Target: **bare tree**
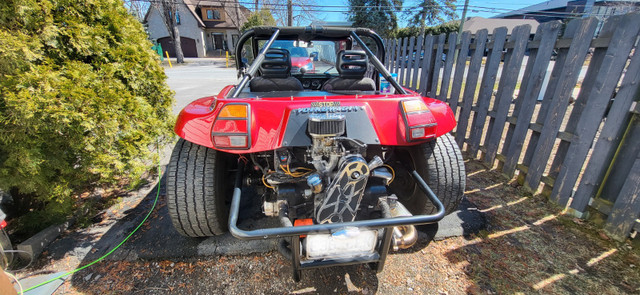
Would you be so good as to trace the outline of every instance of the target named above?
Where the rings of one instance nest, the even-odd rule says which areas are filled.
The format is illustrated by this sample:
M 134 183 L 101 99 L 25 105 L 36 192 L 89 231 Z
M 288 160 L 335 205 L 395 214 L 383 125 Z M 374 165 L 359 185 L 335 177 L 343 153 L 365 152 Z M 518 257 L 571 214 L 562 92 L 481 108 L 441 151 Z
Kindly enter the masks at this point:
M 125 0 L 124 3 L 125 7 L 129 10 L 129 12 L 133 15 L 141 22 L 143 22 L 146 13 L 149 8 L 149 2 L 134 0 Z
M 316 0 L 297 0 L 292 2 L 292 25 L 300 26 L 307 25 L 311 22 L 317 19 L 313 10 L 317 10 L 316 5 Z M 270 9 L 279 26 L 287 26 L 289 17 L 288 12 L 288 0 L 263 0 L 263 7 L 266 7 Z
M 178 12 L 178 7 L 181 3 L 181 1 L 173 0 L 156 0 L 151 2 L 151 4 L 159 13 L 169 33 L 169 36 L 174 43 L 177 63 L 184 63 L 184 55 L 181 46 L 180 33 L 177 24 L 177 19 L 176 15 Z

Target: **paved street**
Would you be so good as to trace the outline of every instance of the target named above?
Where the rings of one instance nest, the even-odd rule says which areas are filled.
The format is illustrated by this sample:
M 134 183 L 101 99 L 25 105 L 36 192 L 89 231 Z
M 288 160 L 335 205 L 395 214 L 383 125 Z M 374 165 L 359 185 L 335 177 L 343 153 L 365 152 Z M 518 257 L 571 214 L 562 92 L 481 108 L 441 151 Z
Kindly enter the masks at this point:
M 238 81 L 235 68 L 233 67 L 225 68 L 224 59 L 221 59 L 213 65 L 179 65 L 172 68 L 166 67 L 165 72 L 168 78 L 168 84 L 175 93 L 176 103 L 173 110 L 175 114 L 178 114 L 182 108 L 195 99 L 202 97 L 216 95 L 223 88 L 227 85 L 234 84 Z

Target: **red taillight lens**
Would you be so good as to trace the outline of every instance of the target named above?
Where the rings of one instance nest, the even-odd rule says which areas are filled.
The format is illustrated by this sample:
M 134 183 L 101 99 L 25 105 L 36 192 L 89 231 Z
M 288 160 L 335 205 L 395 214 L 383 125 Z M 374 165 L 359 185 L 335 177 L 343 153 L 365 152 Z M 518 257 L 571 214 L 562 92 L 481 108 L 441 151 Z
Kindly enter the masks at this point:
M 405 124 L 406 135 L 405 136 L 408 141 L 423 140 L 435 137 L 437 124 L 426 105 L 422 100 L 408 100 L 401 102 L 402 111 Z
M 226 104 L 220 111 L 213 125 L 212 132 L 213 143 L 215 147 L 225 149 L 248 149 L 250 146 L 250 110 L 248 104 L 240 103 Z

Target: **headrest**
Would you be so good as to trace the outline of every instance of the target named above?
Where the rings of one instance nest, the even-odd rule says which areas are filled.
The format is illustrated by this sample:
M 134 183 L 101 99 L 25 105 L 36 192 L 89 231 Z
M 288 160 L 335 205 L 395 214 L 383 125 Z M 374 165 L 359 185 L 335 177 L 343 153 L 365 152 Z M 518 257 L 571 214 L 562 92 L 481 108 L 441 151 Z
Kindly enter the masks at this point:
M 338 59 L 336 65 L 337 70 L 341 78 L 358 79 L 362 79 L 365 75 L 368 65 L 368 58 L 364 51 L 352 50 L 343 50 L 338 53 Z
M 269 49 L 266 54 L 265 58 L 260 67 L 260 71 L 263 78 L 286 78 L 290 76 L 291 66 L 291 61 L 289 51 L 285 49 Z

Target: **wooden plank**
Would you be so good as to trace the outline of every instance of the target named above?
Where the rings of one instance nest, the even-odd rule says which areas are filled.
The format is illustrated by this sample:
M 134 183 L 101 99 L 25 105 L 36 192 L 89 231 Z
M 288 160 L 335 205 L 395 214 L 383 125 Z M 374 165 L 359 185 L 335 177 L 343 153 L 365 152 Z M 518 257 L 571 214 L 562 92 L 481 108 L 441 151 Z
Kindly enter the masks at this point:
M 595 32 L 598 22 L 596 18 L 592 17 L 583 19 L 576 19 L 570 22 L 580 22 L 580 26 L 575 33 L 572 44 L 567 55 L 567 60 L 571 61 L 563 67 L 558 87 L 554 90 L 554 98 L 551 104 L 549 113 L 545 121 L 538 144 L 535 149 L 530 169 L 525 179 L 526 184 L 531 188 L 537 188 L 545 168 L 555 142 L 556 137 L 566 111 L 573 90 L 576 84 L 580 70 L 584 63 L 591 39 Z
M 515 27 L 509 39 L 510 42 L 514 42 L 514 46 L 512 50 L 508 50 L 500 81 L 499 82 L 498 91 L 494 105 L 496 113 L 494 119 L 490 121 L 489 129 L 485 145 L 487 148 L 485 155 L 485 162 L 493 165 L 501 140 L 505 124 L 522 64 L 527 43 L 529 38 L 531 26 L 529 25 Z
M 384 59 L 382 60 L 381 61 L 385 67 L 388 67 L 389 51 L 390 50 L 389 45 L 389 39 L 383 39 L 383 45 L 385 49 L 385 54 L 386 52 Z
M 462 83 L 464 78 L 464 74 L 466 66 L 466 61 L 469 51 L 469 46 L 471 39 L 471 35 L 468 31 L 462 33 L 461 38 L 461 46 L 458 54 L 452 86 L 451 95 L 448 102 L 455 115 L 458 113 L 457 108 L 462 88 Z
M 398 39 L 394 40 L 394 56 L 393 69 L 393 73 L 399 74 L 399 63 L 398 61 L 399 57 L 399 53 L 401 46 L 401 39 Z
M 572 134 L 576 133 L 577 124 L 590 92 L 593 87 L 605 54 L 607 48 L 597 48 L 592 57 L 577 100 L 573 106 L 565 131 Z M 559 54 L 553 71 L 549 80 L 549 84 L 538 115 L 536 119 L 536 123 L 543 124 L 552 102 L 554 92 L 560 80 L 559 76 L 566 62 L 566 58 L 568 54 L 568 49 L 559 49 Z M 555 154 L 549 172 L 549 176 L 556 178 L 559 173 L 569 147 L 569 142 L 561 140 Z M 618 21 L 611 21 L 620 17 L 616 17 L 608 19 L 600 33 L 601 36 L 611 36 L 613 32 L 614 28 L 613 24 Z M 533 131 L 529 141 L 530 146 L 536 146 L 538 142 L 541 131 Z M 528 149 L 523 162 L 529 166 L 533 158 L 534 149 Z
M 634 54 L 628 67 L 615 99 L 608 113 L 607 118 L 599 136 L 593 152 L 574 197 L 571 207 L 579 212 L 584 212 L 590 199 L 594 197 L 613 158 L 613 156 L 621 140 L 630 119 L 631 115 L 628 111 L 633 103 L 635 97 L 640 97 L 640 54 Z
M 432 58 L 434 66 L 432 71 L 430 87 L 430 90 L 428 94 L 429 97 L 434 97 L 434 98 L 438 97 L 437 94 L 438 83 L 440 76 L 440 70 L 443 66 L 443 62 L 442 58 L 443 50 L 446 38 L 446 34 L 442 32 L 438 37 L 436 45 L 436 53 Z
M 493 93 L 499 67 L 501 61 L 504 42 L 506 41 L 507 31 L 506 27 L 495 28 L 493 32 L 493 38 L 494 48 L 492 48 L 488 54 L 484 72 L 482 79 L 481 86 L 477 102 L 478 110 L 475 114 L 473 123 L 471 127 L 471 132 L 469 140 L 469 149 L 472 155 L 476 155 L 481 141 L 487 116 L 487 114 Z
M 436 99 L 443 101 L 448 101 L 449 86 L 451 81 L 451 74 L 453 66 L 455 55 L 455 44 L 457 40 L 457 33 L 450 33 L 448 39 L 449 49 L 446 54 L 446 60 L 445 58 L 443 73 L 440 91 Z
M 583 88 L 578 99 L 574 105 L 574 110 L 565 131 L 572 132 L 578 136 L 575 142 L 562 144 L 567 148 L 560 149 L 556 156 L 564 154 L 565 158 L 557 179 L 558 181 L 551 194 L 551 199 L 562 205 L 566 205 L 570 198 L 573 189 L 605 112 L 609 102 L 612 97 L 640 29 L 640 15 L 626 15 L 609 17 L 601 33 L 608 33 L 607 24 L 616 29 L 611 38 L 612 42 L 607 49 L 597 48 L 591 61 L 594 66 L 588 69 L 596 71 L 597 75 L 594 82 L 587 85 L 583 84 Z
M 504 164 L 503 171 L 510 176 L 514 175 L 516 166 L 518 162 L 527 133 L 538 95 L 542 86 L 543 82 L 553 49 L 553 45 L 560 29 L 560 22 L 547 22 L 539 26 L 535 38 L 541 40 L 542 45 L 535 53 L 535 57 L 530 54 L 525 74 L 518 97 L 514 114 L 517 114 L 517 124 L 511 125 L 507 137 L 509 144 L 505 143 L 506 154 L 504 153 L 507 159 Z
M 422 35 L 417 38 L 416 43 L 416 51 L 415 59 L 413 67 L 412 81 L 411 85 L 413 90 L 417 91 L 419 86 L 419 71 L 420 73 L 422 63 L 421 60 L 423 57 L 423 52 L 422 54 L 423 49 L 422 46 L 424 42 L 424 38 Z
M 406 85 L 406 87 L 410 88 L 411 82 L 412 73 L 411 72 L 413 64 L 413 55 L 415 43 L 415 37 L 412 36 L 409 40 L 409 44 L 406 55 L 406 67 L 405 80 L 404 85 Z
M 486 43 L 489 30 L 483 29 L 477 32 L 475 40 L 476 48 L 473 52 L 465 85 L 463 97 L 463 104 L 458 122 L 457 132 L 455 136 L 457 144 L 462 148 L 465 141 L 466 133 L 469 122 L 469 118 L 471 114 L 471 109 L 475 97 L 476 87 L 478 83 L 479 74 L 482 64 L 482 60 L 484 53 L 484 46 Z
M 628 236 L 630 231 L 633 227 L 638 216 L 640 216 L 640 159 L 636 159 L 634 164 L 618 196 L 610 214 L 609 215 L 604 229 L 608 233 L 615 239 L 619 241 L 624 241 Z
M 401 50 L 400 50 L 398 59 L 399 65 L 399 69 L 398 80 L 400 85 L 405 86 L 404 82 L 406 63 L 405 64 L 406 59 L 408 40 L 406 37 L 402 39 L 402 45 Z
M 431 70 L 431 59 L 433 52 L 432 47 L 433 49 L 434 36 L 428 34 L 424 39 L 424 43 L 423 48 L 425 49 L 422 66 L 420 78 L 419 87 L 421 95 L 426 96 L 427 94 L 427 87 Z
M 548 79 L 548 82 L 542 102 L 536 118 L 535 123 L 542 125 L 545 122 L 547 114 L 554 98 L 555 90 L 561 80 L 560 77 L 564 68 L 569 50 L 568 46 L 564 47 L 558 49 L 556 58 L 551 75 Z M 569 40 L 576 31 L 579 24 L 575 22 L 569 25 L 565 31 L 564 40 Z M 537 146 L 541 130 L 534 130 L 531 134 L 529 141 L 529 146 Z M 535 149 L 531 148 L 526 150 L 525 156 L 523 160 L 523 164 L 530 165 Z

